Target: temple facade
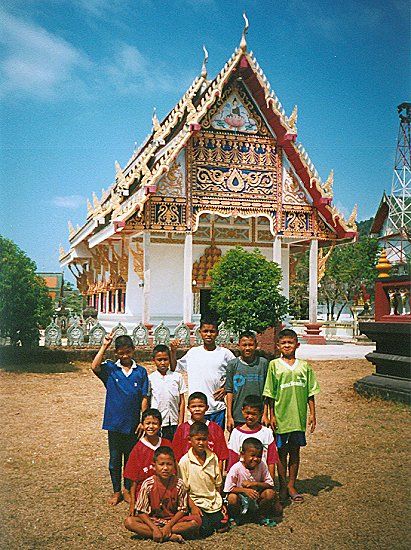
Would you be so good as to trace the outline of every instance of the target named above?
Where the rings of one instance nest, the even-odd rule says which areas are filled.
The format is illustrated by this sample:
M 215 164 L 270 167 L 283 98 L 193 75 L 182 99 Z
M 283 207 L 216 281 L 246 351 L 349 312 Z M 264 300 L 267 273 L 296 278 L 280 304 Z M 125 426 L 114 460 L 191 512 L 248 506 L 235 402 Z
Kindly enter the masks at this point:
M 355 211 L 347 221 L 333 204 L 333 173 L 323 183 L 304 148 L 297 140 L 297 107 L 288 117 L 255 58 L 247 49 L 244 31 L 240 45 L 214 79 L 208 79 L 206 50 L 202 71 L 178 103 L 161 123 L 154 113 L 152 133 L 124 166 L 115 163 L 115 180 L 99 199 L 94 193 L 84 225 L 75 228 L 69 223 L 69 251 L 60 250 L 60 264 L 70 268 L 77 280 L 79 290 L 87 297 L 89 305 L 97 309 L 100 323 L 108 330 L 120 322 L 129 330 L 138 324 L 155 325 L 162 321 L 172 329 L 179 323 L 194 323 L 207 311 L 210 294 L 209 270 L 228 249 L 239 245 L 249 250 L 258 248 L 268 260 L 278 262 L 283 272 L 282 291 L 287 297 L 289 290 L 290 263 L 295 254 L 310 248 L 310 322 L 316 322 L 319 248 L 344 240 L 353 239 L 356 234 Z

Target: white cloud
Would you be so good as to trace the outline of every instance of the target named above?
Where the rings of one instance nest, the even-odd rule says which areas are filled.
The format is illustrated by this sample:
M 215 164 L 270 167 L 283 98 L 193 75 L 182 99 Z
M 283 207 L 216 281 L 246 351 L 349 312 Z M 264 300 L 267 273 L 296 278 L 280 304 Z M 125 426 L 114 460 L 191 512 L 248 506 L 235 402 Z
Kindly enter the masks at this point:
M 55 196 L 52 200 L 53 205 L 62 208 L 72 209 L 76 209 L 85 204 L 85 197 L 78 195 L 69 195 L 65 196 Z
M 0 10 L 0 15 L 3 25 L 3 32 L 0 38 L 0 42 L 5 46 L 5 53 L 0 61 L 0 73 L 2 80 L 0 87 L 0 95 L 5 96 L 19 94 L 30 95 L 40 98 L 53 98 L 63 91 L 73 87 L 76 82 L 75 69 L 88 67 L 89 63 L 86 56 L 80 51 L 63 39 L 49 32 L 34 23 L 25 21 Z

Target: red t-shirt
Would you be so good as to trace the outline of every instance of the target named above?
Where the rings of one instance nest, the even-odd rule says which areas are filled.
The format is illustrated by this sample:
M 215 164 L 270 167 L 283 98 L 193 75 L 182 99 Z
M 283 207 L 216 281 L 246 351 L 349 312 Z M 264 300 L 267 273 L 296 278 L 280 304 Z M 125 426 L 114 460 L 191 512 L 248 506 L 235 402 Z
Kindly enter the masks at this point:
M 212 421 L 206 421 L 209 431 L 208 447 L 216 454 L 219 461 L 223 461 L 228 459 L 228 449 L 223 430 L 221 428 L 218 424 Z M 185 455 L 191 447 L 189 439 L 189 433 L 192 422 L 188 421 L 178 426 L 173 441 L 173 447 L 175 455 L 177 461 L 179 461 L 181 457 Z
M 153 456 L 156 449 L 161 446 L 167 446 L 172 448 L 172 442 L 166 439 L 160 439 L 156 446 L 151 445 L 143 436 L 135 445 L 132 450 L 124 470 L 124 477 L 137 483 L 136 492 L 136 496 L 143 481 L 154 474 L 155 472 L 153 464 Z
M 143 482 L 136 503 L 136 510 L 141 513 L 145 513 L 156 518 L 170 519 L 179 511 L 187 512 L 187 493 L 184 487 L 183 481 L 175 476 L 171 477 L 166 484 L 162 483 L 155 474 Z

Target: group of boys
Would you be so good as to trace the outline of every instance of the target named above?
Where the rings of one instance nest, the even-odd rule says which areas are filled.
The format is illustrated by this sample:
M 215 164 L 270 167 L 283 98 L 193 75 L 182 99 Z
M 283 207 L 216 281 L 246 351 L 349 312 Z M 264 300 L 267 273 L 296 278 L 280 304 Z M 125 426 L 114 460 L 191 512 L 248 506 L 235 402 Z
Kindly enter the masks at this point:
M 273 526 L 288 498 L 297 503 L 304 500 L 295 488 L 300 458 L 300 447 L 306 445 L 307 403 L 309 410 L 308 424 L 312 433 L 316 425 L 314 394 L 320 392 L 315 375 L 308 363 L 294 357 L 299 344 L 296 333 L 288 328 L 279 333 L 277 346 L 281 356 L 270 363 L 257 352 L 257 342 L 254 332 L 243 332 L 239 339 L 240 356 L 236 358 L 229 349 L 215 345 L 219 329 L 214 321 L 202 320 L 199 331 L 204 344 L 192 348 L 177 361 L 178 340 L 172 341 L 169 348 L 165 345 L 156 345 L 152 353 L 156 370 L 150 374 L 133 360 L 134 347 L 130 336 L 120 336 L 115 339 L 116 362 L 108 360 L 103 362 L 104 354 L 113 341 L 113 334 L 107 335 L 92 364 L 92 371 L 105 383 L 106 395 L 103 428 L 108 431 L 109 467 L 114 492 L 108 503 L 115 505 L 124 499 L 129 503 L 129 514 L 125 521 L 125 527 L 138 535 L 158 542 L 171 541 L 182 542 L 186 539 L 224 531 L 233 525 L 252 519 L 264 525 Z M 188 402 L 189 419 L 184 422 L 186 385 L 181 375 L 187 373 L 189 395 Z M 279 477 L 279 497 L 273 487 L 276 463 Z M 224 433 L 225 428 L 230 433 L 228 445 Z

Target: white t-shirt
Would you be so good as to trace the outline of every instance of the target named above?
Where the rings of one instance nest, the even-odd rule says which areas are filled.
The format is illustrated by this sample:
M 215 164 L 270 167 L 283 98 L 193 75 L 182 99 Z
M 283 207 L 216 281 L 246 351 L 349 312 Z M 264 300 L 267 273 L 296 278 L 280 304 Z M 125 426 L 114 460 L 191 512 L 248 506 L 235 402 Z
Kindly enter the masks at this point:
M 162 426 L 178 425 L 180 395 L 187 391 L 182 375 L 177 372 L 173 372 L 168 370 L 164 376 L 156 370 L 148 376 L 150 387 L 149 391 L 151 398 L 151 407 L 158 409 L 162 416 Z
M 206 350 L 203 346 L 197 346 L 191 348 L 177 363 L 176 370 L 180 372 L 187 372 L 189 393 L 198 392 L 202 392 L 207 396 L 209 408 L 207 414 L 224 410 L 226 407 L 224 401 L 216 401 L 212 395 L 225 384 L 226 370 L 227 363 L 235 357 L 231 351 L 225 348 L 217 346 L 215 350 L 211 351 Z

